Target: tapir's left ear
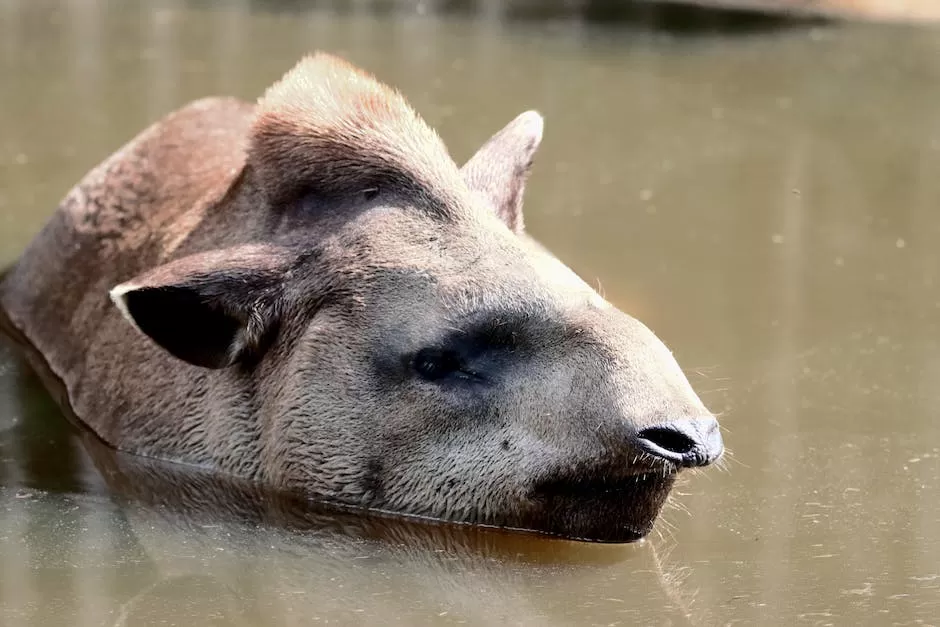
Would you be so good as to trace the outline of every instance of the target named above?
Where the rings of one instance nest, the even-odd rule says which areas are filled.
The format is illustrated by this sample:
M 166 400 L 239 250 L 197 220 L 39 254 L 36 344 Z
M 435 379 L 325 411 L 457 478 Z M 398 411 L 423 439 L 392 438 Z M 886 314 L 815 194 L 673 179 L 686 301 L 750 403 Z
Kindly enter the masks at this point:
M 247 245 L 192 255 L 160 266 L 115 287 L 110 292 L 111 298 L 128 320 L 146 336 L 174 356 L 194 365 L 210 368 L 225 368 L 258 353 L 262 349 L 264 340 L 276 324 L 276 314 L 283 291 L 283 279 L 288 257 L 285 251 L 271 246 Z
M 501 219 L 516 233 L 521 233 L 524 228 L 522 210 L 524 189 L 536 150 L 541 142 L 543 127 L 543 119 L 537 111 L 528 111 L 521 114 L 495 135 L 462 167 L 461 172 L 470 189 L 482 195 Z

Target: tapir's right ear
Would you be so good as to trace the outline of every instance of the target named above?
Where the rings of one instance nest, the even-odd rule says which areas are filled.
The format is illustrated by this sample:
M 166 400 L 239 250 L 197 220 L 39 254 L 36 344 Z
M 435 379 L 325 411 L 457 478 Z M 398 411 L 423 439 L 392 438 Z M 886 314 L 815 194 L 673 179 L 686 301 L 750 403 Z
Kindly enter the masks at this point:
M 483 145 L 461 169 L 461 174 L 470 189 L 482 195 L 494 211 L 513 232 L 522 233 L 524 229 L 522 210 L 524 189 L 533 161 L 534 155 L 542 139 L 543 119 L 537 111 L 528 111 L 518 116 Z
M 276 325 L 276 318 L 283 292 L 283 277 L 288 265 L 288 255 L 281 249 L 269 246 L 249 245 L 192 255 L 160 266 L 115 287 L 110 292 L 111 298 L 128 320 L 145 335 L 174 356 L 191 364 L 208 368 L 224 368 L 260 352 L 265 340 Z

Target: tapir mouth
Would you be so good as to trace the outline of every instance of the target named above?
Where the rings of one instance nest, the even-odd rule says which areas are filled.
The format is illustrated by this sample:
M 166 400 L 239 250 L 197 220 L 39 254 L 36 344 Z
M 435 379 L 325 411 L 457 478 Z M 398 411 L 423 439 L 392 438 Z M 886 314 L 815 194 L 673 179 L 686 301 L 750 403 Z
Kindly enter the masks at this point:
M 529 493 L 529 499 L 533 506 L 529 524 L 542 531 L 575 540 L 614 543 L 634 542 L 643 538 L 651 531 L 675 481 L 676 471 L 668 469 L 647 469 L 627 474 L 611 475 L 605 474 L 552 477 L 535 483 Z

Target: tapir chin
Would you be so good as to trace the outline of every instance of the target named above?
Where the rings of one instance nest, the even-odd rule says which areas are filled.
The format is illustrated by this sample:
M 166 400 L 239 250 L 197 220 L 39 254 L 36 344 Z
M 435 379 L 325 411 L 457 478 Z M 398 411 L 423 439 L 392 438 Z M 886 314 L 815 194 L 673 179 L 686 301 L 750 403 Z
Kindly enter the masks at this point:
M 646 326 L 617 309 L 523 231 L 522 194 L 544 126 L 539 113 L 525 111 L 487 141 L 461 168 L 453 161 L 441 140 L 396 91 L 343 61 L 322 52 L 303 59 L 253 104 L 223 97 L 194 101 L 152 125 L 87 174 L 73 189 L 0 283 L 0 304 L 8 324 L 61 384 L 69 412 L 110 446 L 128 453 L 191 465 L 342 506 L 465 523 L 529 530 L 584 540 L 627 543 L 648 534 L 681 469 L 711 465 L 724 451 L 717 421 L 702 403 L 668 349 Z

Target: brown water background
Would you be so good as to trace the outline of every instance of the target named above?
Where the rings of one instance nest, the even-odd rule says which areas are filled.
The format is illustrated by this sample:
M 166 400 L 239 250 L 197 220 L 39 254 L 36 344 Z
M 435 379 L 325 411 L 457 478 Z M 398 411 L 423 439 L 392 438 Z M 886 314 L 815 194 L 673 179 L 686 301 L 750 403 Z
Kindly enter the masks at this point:
M 509 541 L 508 552 L 403 536 L 378 541 L 332 528 L 313 533 L 289 532 L 274 525 L 113 498 L 46 394 L 10 351 L 0 352 L 0 624 L 5 626 L 402 624 L 541 625 L 940 625 L 940 30 L 927 27 L 766 23 L 697 16 L 642 19 L 596 10 L 580 16 L 527 3 L 475 2 L 335 2 L 0 0 L 0 266 L 13 260 L 81 175 L 144 127 L 187 100 L 214 93 L 254 98 L 307 51 L 322 48 L 346 57 L 400 88 L 462 160 L 517 112 L 536 107 L 546 116 L 546 132 L 526 198 L 528 230 L 619 305 L 648 324 L 669 344 L 708 404 L 722 415 L 730 464 L 686 479 L 649 542 L 617 549 Z

